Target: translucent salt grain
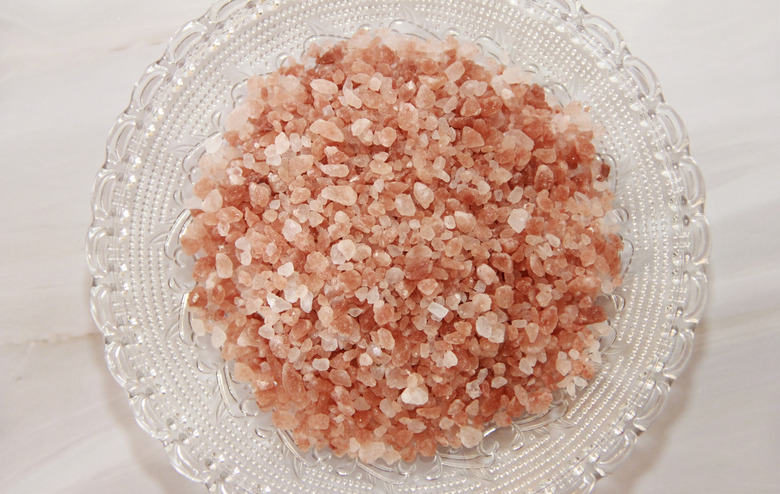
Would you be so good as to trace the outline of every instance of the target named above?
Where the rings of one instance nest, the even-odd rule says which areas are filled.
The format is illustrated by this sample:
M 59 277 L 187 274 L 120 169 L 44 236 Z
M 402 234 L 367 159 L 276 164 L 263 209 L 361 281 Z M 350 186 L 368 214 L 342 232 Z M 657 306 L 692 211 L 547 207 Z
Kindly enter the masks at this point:
M 399 194 L 395 199 L 395 203 L 396 209 L 398 213 L 404 216 L 413 216 L 416 212 L 416 208 L 413 202 L 411 197 L 407 194 Z
M 500 388 L 504 386 L 508 383 L 508 380 L 503 377 L 499 376 L 492 379 L 491 383 L 491 387 L 494 388 Z
M 231 277 L 233 273 L 233 264 L 230 258 L 226 254 L 222 253 L 218 253 L 216 256 L 216 270 L 218 278 L 226 279 Z
M 363 463 L 370 464 L 375 462 L 382 456 L 385 451 L 386 446 L 383 442 L 373 441 L 361 445 L 359 451 L 359 458 Z
M 222 208 L 223 201 L 222 197 L 220 193 L 217 189 L 213 189 L 204 199 L 201 208 L 204 212 L 211 213 L 215 213 Z
M 323 164 L 319 166 L 319 167 L 325 175 L 333 177 L 342 178 L 349 176 L 349 166 L 342 164 Z
M 450 312 L 447 308 L 436 302 L 432 302 L 428 307 L 428 311 L 432 314 L 433 319 L 437 321 L 441 321 Z
M 442 361 L 442 365 L 447 368 L 451 368 L 458 364 L 458 359 L 456 355 L 451 350 L 447 350 L 443 356 Z
M 344 136 L 342 132 L 335 123 L 322 119 L 318 119 L 311 124 L 309 128 L 313 133 L 318 134 L 332 141 L 339 142 L 344 142 Z
M 481 264 L 477 269 L 477 275 L 481 281 L 483 281 L 486 285 L 490 285 L 499 280 L 495 271 L 495 270 L 486 264 Z
M 401 401 L 409 405 L 418 406 L 423 405 L 428 402 L 429 396 L 427 388 L 425 385 L 420 385 L 416 386 L 405 388 L 400 397 Z
M 288 262 L 278 267 L 277 272 L 280 276 L 288 277 L 293 274 L 294 270 L 294 266 L 292 262 Z
M 321 195 L 323 199 L 341 204 L 347 206 L 353 205 L 357 200 L 357 192 L 350 186 L 327 186 L 322 190 Z
M 347 261 L 352 260 L 355 254 L 356 250 L 356 245 L 354 241 L 350 239 L 345 239 L 338 242 L 337 247 L 339 251 L 343 254 L 343 258 Z
M 282 230 L 282 234 L 288 242 L 293 242 L 298 234 L 302 232 L 302 228 L 300 224 L 291 219 L 287 219 L 284 224 Z
M 460 61 L 455 61 L 444 70 L 445 74 L 449 81 L 457 81 L 463 76 L 465 72 L 465 68 L 464 64 Z
M 434 199 L 434 193 L 430 187 L 425 184 L 421 182 L 415 182 L 413 187 L 413 191 L 414 197 L 424 210 L 430 206 Z
M 483 337 L 487 338 L 491 336 L 493 331 L 492 327 L 487 317 L 483 316 L 479 316 L 476 322 L 476 330 L 477 334 Z
M 470 426 L 464 425 L 459 430 L 458 436 L 464 448 L 469 448 L 475 447 L 479 445 L 483 438 L 483 434 L 480 430 Z
M 269 306 L 273 312 L 277 313 L 281 313 L 289 310 L 292 308 L 291 304 L 282 298 L 274 294 L 269 293 L 266 298 Z
M 282 155 L 290 148 L 290 142 L 288 136 L 284 133 L 279 133 L 275 139 L 274 144 L 276 148 L 277 154 Z
M 507 222 L 509 225 L 515 232 L 520 233 L 525 229 L 527 222 L 530 218 L 530 214 L 524 209 L 519 208 L 517 209 L 513 209 L 508 218 Z
M 310 84 L 311 88 L 319 93 L 331 95 L 338 93 L 338 86 L 333 82 L 326 79 L 313 79 Z

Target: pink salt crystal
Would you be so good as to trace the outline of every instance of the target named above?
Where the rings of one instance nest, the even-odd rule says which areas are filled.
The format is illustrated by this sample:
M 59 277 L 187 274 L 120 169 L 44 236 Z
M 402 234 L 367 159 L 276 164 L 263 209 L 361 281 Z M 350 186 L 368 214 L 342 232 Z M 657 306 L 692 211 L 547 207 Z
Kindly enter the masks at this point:
M 458 364 L 458 359 L 456 355 L 451 350 L 447 350 L 444 355 L 442 361 L 442 365 L 447 368 L 451 368 Z
M 392 333 L 388 329 L 384 328 L 379 328 L 377 331 L 377 337 L 380 347 L 387 350 L 392 350 L 395 345 L 395 340 Z
M 401 215 L 410 217 L 415 215 L 416 211 L 416 208 L 412 199 L 408 194 L 399 194 L 395 199 L 395 203 L 396 209 Z
M 539 330 L 539 326 L 534 323 L 530 323 L 525 326 L 525 331 L 531 343 L 535 342 L 538 336 Z
M 479 148 L 485 145 L 485 142 L 481 134 L 472 128 L 465 125 L 462 130 L 462 134 L 461 141 L 466 148 Z
M 285 277 L 288 277 L 294 273 L 294 266 L 292 262 L 288 262 L 280 266 L 277 270 L 278 274 Z
M 338 250 L 342 253 L 346 261 L 352 260 L 353 256 L 355 255 L 356 249 L 356 245 L 354 241 L 350 239 L 345 239 L 338 242 L 337 246 Z
M 497 288 L 495 292 L 495 300 L 498 307 L 504 309 L 508 309 L 512 305 L 514 298 L 514 290 L 509 286 L 502 286 Z
M 323 94 L 332 95 L 336 94 L 338 91 L 338 86 L 334 82 L 324 79 L 313 79 L 310 84 L 311 88 L 316 91 Z
M 346 206 L 350 206 L 356 203 L 357 199 L 357 192 L 350 186 L 327 186 L 322 190 L 321 195 L 323 199 L 335 202 Z
M 322 371 L 327 371 L 330 365 L 329 359 L 325 358 L 317 358 L 313 360 L 312 361 L 312 366 L 315 370 Z
M 380 144 L 385 147 L 390 147 L 395 142 L 397 137 L 397 133 L 395 129 L 391 127 L 386 127 L 377 134 Z
M 427 387 L 423 384 L 423 385 L 412 386 L 405 388 L 400 397 L 401 401 L 407 404 L 415 406 L 421 406 L 428 402 L 429 396 Z
M 282 234 L 288 242 L 293 242 L 298 234 L 302 232 L 302 227 L 298 223 L 291 219 L 287 219 L 284 224 L 282 230 Z
M 350 130 L 354 136 L 359 137 L 363 135 L 372 127 L 372 123 L 369 119 L 365 118 L 360 118 L 352 123 Z
M 413 193 L 415 198 L 420 205 L 425 209 L 426 209 L 430 206 L 434 199 L 434 194 L 430 187 L 425 184 L 421 182 L 415 182 L 413 189 Z
M 214 189 L 204 198 L 201 209 L 205 212 L 210 213 L 215 213 L 221 209 L 223 203 L 223 199 L 218 189 Z
M 436 302 L 432 302 L 428 307 L 428 311 L 432 314 L 434 320 L 441 321 L 450 312 L 447 308 Z
M 454 218 L 456 227 L 462 232 L 467 234 L 471 232 L 474 228 L 476 224 L 476 219 L 473 214 L 460 211 L 456 211 L 454 214 Z
M 360 445 L 359 458 L 363 463 L 370 464 L 375 462 L 384 454 L 386 446 L 383 442 L 377 441 L 373 441 Z
M 472 298 L 474 309 L 477 313 L 483 313 L 489 310 L 492 304 L 490 296 L 483 293 L 477 293 Z
M 230 258 L 226 254 L 222 253 L 216 253 L 216 269 L 218 278 L 226 279 L 231 277 L 233 273 L 233 264 Z
M 444 71 L 447 78 L 451 81 L 456 81 L 460 79 L 464 75 L 465 71 L 465 67 L 463 63 L 458 60 L 449 65 Z
M 359 365 L 360 365 L 364 367 L 369 366 L 373 364 L 373 360 L 369 354 L 365 353 L 361 353 L 358 359 Z
M 339 142 L 344 142 L 344 136 L 342 132 L 334 122 L 321 119 L 317 119 L 309 127 L 311 131 L 324 137 L 332 141 Z
M 513 209 L 508 218 L 507 222 L 509 225 L 515 232 L 520 233 L 525 229 L 527 223 L 530 218 L 530 214 L 526 210 L 521 208 L 516 208 L 518 209 Z
M 408 132 L 415 132 L 419 127 L 419 113 L 416 107 L 409 103 L 404 103 L 399 110 L 398 115 L 398 127 Z
M 274 294 L 270 293 L 266 297 L 269 306 L 273 312 L 277 313 L 281 313 L 291 309 L 292 305 L 288 302 L 282 298 Z
M 320 164 L 319 167 L 325 175 L 333 177 L 342 178 L 349 176 L 349 166 L 342 164 Z
M 508 383 L 508 381 L 505 377 L 499 376 L 498 377 L 494 377 L 491 382 L 491 387 L 494 388 L 500 388 L 504 386 Z
M 459 430 L 458 436 L 464 448 L 471 448 L 479 445 L 483 438 L 483 434 L 480 430 L 470 426 L 464 425 Z
M 477 269 L 477 275 L 486 285 L 490 285 L 498 280 L 496 272 L 490 266 L 486 264 L 481 264 Z

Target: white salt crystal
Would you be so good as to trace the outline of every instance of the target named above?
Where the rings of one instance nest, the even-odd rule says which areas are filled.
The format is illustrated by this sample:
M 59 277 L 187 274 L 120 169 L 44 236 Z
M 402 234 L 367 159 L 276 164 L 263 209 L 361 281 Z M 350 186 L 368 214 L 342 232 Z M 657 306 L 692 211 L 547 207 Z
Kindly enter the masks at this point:
M 306 313 L 310 313 L 312 309 L 313 301 L 314 297 L 312 292 L 307 289 L 305 294 L 300 298 L 300 304 L 301 310 Z
M 282 234 L 288 242 L 293 242 L 295 238 L 302 230 L 302 226 L 293 220 L 288 218 L 285 222 L 282 230 Z
M 216 153 L 219 149 L 222 144 L 223 140 L 221 135 L 215 135 L 205 140 L 204 146 L 207 153 L 212 154 Z
M 258 335 L 267 339 L 268 339 L 272 338 L 275 334 L 273 327 L 269 324 L 265 324 L 258 329 Z
M 425 184 L 421 182 L 416 182 L 413 187 L 413 193 L 415 198 L 420 205 L 426 210 L 434 200 L 434 194 L 431 188 Z
M 274 144 L 276 148 L 276 154 L 283 155 L 290 147 L 290 141 L 288 137 L 285 133 L 281 133 L 276 136 Z
M 453 367 L 458 364 L 458 359 L 456 355 L 451 350 L 447 350 L 443 356 L 442 363 L 443 367 L 449 368 Z
M 449 311 L 447 308 L 436 302 L 432 302 L 428 307 L 428 311 L 432 314 L 434 320 L 441 321 L 447 315 Z
M 292 275 L 294 271 L 294 266 L 292 262 L 287 262 L 279 267 L 277 270 L 278 274 L 284 277 L 288 277 Z
M 277 313 L 281 313 L 288 310 L 292 308 L 291 304 L 282 298 L 274 294 L 270 293 L 267 296 L 267 300 L 268 304 L 272 311 Z
M 316 358 L 318 359 L 313 359 L 312 363 L 312 367 L 316 370 L 321 371 L 326 371 L 330 367 L 330 363 L 328 359 L 326 358 Z
M 416 208 L 411 198 L 408 194 L 399 194 L 395 199 L 395 206 L 398 213 L 404 216 L 413 216 L 416 212 Z
M 385 443 L 378 441 L 373 441 L 361 445 L 358 454 L 359 459 L 364 463 L 368 464 L 373 463 L 381 457 L 385 451 Z
M 491 382 L 491 387 L 494 388 L 498 388 L 502 387 L 508 383 L 507 379 L 503 377 L 499 376 L 494 378 Z
M 477 334 L 483 337 L 487 338 L 491 336 L 493 332 L 490 322 L 486 316 L 480 316 L 476 322 L 476 330 Z
M 350 206 L 356 203 L 357 199 L 357 192 L 350 186 L 326 186 L 321 193 L 321 197 L 326 200 L 335 202 L 346 206 Z
M 217 189 L 214 189 L 204 198 L 201 209 L 205 212 L 210 213 L 214 213 L 218 211 L 222 208 L 223 201 L 222 197 L 220 193 Z
M 483 438 L 483 434 L 480 430 L 470 426 L 465 425 L 460 428 L 458 436 L 462 443 L 465 448 L 469 448 L 477 446 L 481 442 Z
M 423 384 L 421 385 L 407 387 L 402 393 L 400 397 L 403 402 L 410 405 L 418 406 L 423 405 L 428 402 L 428 391 L 426 386 Z
M 354 241 L 350 239 L 342 239 L 337 245 L 338 250 L 343 254 L 345 260 L 348 261 L 352 260 L 356 251 L 356 245 Z
M 530 214 L 526 210 L 518 208 L 513 210 L 510 214 L 507 221 L 509 225 L 515 232 L 520 233 L 525 229 L 527 222 L 530 218 Z

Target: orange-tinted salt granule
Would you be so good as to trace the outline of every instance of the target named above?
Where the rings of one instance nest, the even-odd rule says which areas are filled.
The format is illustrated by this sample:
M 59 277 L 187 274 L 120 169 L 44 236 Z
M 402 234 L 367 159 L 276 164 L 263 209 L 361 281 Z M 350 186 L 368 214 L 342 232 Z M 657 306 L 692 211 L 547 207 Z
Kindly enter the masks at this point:
M 197 257 L 189 302 L 197 330 L 209 332 L 226 360 L 233 361 L 234 378 L 251 384 L 259 406 L 304 449 L 330 447 L 335 454 L 389 462 L 433 455 L 437 447 L 474 447 L 488 424 L 507 425 L 516 417 L 548 411 L 554 390 L 573 392 L 593 377 L 605 312 L 594 300 L 618 284 L 620 238 L 606 229 L 603 218 L 613 202 L 606 183 L 610 169 L 596 155 L 592 122 L 580 103 L 551 107 L 542 89 L 516 68 L 476 62 L 477 48 L 451 40 L 425 42 L 393 33 L 362 33 L 345 42 L 309 50 L 303 64 L 291 63 L 271 75 L 249 79 L 247 98 L 229 117 L 221 146 L 203 156 L 194 193 L 203 201 L 181 241 L 186 252 Z

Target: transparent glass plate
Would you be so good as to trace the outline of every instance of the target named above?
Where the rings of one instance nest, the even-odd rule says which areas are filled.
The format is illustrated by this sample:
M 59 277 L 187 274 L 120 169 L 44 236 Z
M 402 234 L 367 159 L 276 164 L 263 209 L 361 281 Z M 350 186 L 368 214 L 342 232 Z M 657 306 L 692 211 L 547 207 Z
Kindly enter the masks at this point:
M 706 300 L 704 267 L 709 257 L 709 234 L 703 213 L 704 189 L 700 172 L 690 156 L 686 131 L 677 114 L 665 103 L 653 71 L 629 53 L 619 33 L 605 20 L 588 14 L 576 0 L 308 0 L 264 2 L 238 0 L 219 4 L 178 31 L 161 59 L 149 66 L 134 88 L 130 105 L 120 116 L 109 133 L 106 162 L 97 175 L 92 193 L 93 221 L 87 237 L 87 259 L 94 279 L 91 294 L 91 312 L 105 339 L 108 367 L 127 392 L 139 425 L 164 445 L 174 467 L 188 478 L 204 483 L 212 492 L 329 492 L 342 494 L 372 492 L 585 492 L 619 465 L 661 409 L 671 385 L 691 354 L 694 329 Z M 345 38 L 363 28 L 388 28 L 426 38 L 452 36 L 477 43 L 487 55 L 524 66 L 556 99 L 586 101 L 594 120 L 607 130 L 597 149 L 614 168 L 611 180 L 617 206 L 612 215 L 625 241 L 625 284 L 608 299 L 611 333 L 603 339 L 603 362 L 595 379 L 573 398 L 559 397 L 550 413 L 520 419 L 510 427 L 489 430 L 479 447 L 460 451 L 440 450 L 435 457 L 389 466 L 300 450 L 257 409 L 249 390 L 233 381 L 229 368 L 207 340 L 193 335 L 186 308 L 192 260 L 182 253 L 178 238 L 190 218 L 183 202 L 208 139 L 221 133 L 226 116 L 242 96 L 248 76 L 272 72 L 289 57 L 300 57 L 308 44 Z

